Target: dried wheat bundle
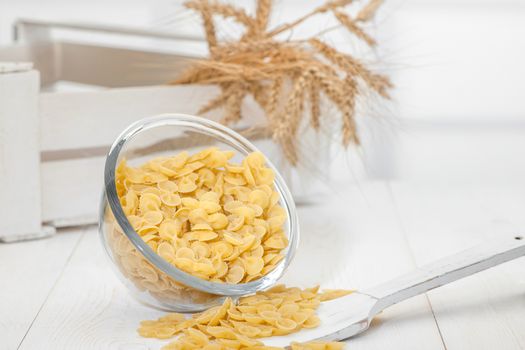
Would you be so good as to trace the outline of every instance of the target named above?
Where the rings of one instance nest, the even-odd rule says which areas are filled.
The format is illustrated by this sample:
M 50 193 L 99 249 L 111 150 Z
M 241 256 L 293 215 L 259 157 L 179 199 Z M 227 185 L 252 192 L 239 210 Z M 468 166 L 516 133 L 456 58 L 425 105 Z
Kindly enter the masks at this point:
M 209 0 L 188 0 L 185 6 L 198 12 L 202 19 L 210 54 L 210 58 L 197 61 L 172 84 L 217 84 L 221 89 L 221 93 L 202 108 L 200 114 L 221 107 L 225 111 L 223 123 L 228 124 L 241 120 L 241 104 L 246 95 L 251 95 L 264 111 L 268 120 L 268 127 L 274 139 L 282 148 L 289 161 L 295 165 L 298 160 L 297 144 L 298 130 L 306 113 L 304 107 L 309 106 L 310 126 L 318 131 L 322 122 L 320 102 L 324 97 L 339 109 L 341 117 L 342 142 L 344 146 L 359 142 L 355 121 L 356 98 L 370 90 L 385 98 L 389 98 L 388 91 L 392 85 L 387 77 L 371 71 L 355 57 L 342 53 L 315 37 L 305 40 L 278 40 L 276 36 L 295 27 L 315 15 L 322 13 L 332 13 L 342 26 L 372 47 L 377 43 L 360 27 L 361 23 L 370 21 L 382 0 L 370 0 L 353 18 L 343 11 L 353 0 L 332 0 L 290 23 L 283 24 L 274 28 L 267 28 L 273 0 L 258 0 L 255 16 L 248 15 L 243 9 Z M 220 16 L 232 19 L 245 27 L 245 31 L 238 41 L 228 42 L 218 42 L 212 16 Z

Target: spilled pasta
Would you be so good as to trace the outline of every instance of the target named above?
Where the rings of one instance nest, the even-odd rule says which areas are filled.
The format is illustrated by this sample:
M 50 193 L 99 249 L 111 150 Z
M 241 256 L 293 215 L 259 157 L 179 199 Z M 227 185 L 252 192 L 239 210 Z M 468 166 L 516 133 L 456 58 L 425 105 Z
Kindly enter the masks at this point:
M 213 307 L 201 313 L 194 314 L 191 318 L 186 318 L 184 314 L 172 313 L 153 321 L 142 321 L 138 331 L 141 336 L 162 339 L 167 339 L 178 336 L 176 340 L 163 347 L 163 350 L 201 349 L 210 350 L 235 349 L 280 349 L 272 347 L 267 347 L 257 339 L 272 336 L 286 335 L 297 332 L 304 328 L 316 328 L 321 321 L 315 313 L 320 303 L 347 295 L 353 291 L 345 290 L 329 290 L 319 293 L 319 287 L 306 289 L 292 288 L 287 288 L 283 285 L 277 285 L 267 291 L 259 292 L 254 295 L 240 298 L 236 304 L 228 297 L 221 306 Z M 332 342 L 312 342 L 302 344 L 296 343 L 290 344 L 291 348 L 296 350 L 305 349 L 342 349 L 344 343 Z

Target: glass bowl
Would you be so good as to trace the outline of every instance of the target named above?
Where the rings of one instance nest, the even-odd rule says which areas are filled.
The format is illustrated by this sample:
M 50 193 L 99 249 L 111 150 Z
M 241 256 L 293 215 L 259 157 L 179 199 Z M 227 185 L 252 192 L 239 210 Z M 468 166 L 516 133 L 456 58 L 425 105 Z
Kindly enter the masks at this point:
M 235 150 L 236 156 L 231 160 L 238 162 L 248 154 L 258 150 L 252 143 L 234 131 L 222 125 L 204 118 L 180 114 L 165 114 L 137 121 L 120 134 L 112 146 L 106 159 L 104 175 L 104 188 L 101 204 L 99 220 L 99 231 L 103 245 L 120 278 L 136 298 L 149 305 L 166 310 L 181 312 L 194 312 L 203 310 L 223 302 L 226 297 L 235 298 L 269 288 L 282 276 L 293 258 L 299 240 L 299 230 L 296 209 L 292 196 L 283 179 L 270 161 L 266 158 L 267 166 L 275 171 L 275 189 L 280 197 L 279 202 L 287 214 L 284 231 L 289 240 L 288 247 L 283 251 L 284 257 L 274 270 L 256 280 L 247 283 L 231 284 L 208 281 L 184 272 L 162 258 L 146 244 L 133 228 L 123 211 L 117 193 L 115 178 L 116 169 L 121 160 L 126 159 L 127 163 L 133 166 L 141 165 L 151 158 L 162 156 L 172 156 L 184 150 L 194 153 L 204 148 L 215 146 L 223 150 Z

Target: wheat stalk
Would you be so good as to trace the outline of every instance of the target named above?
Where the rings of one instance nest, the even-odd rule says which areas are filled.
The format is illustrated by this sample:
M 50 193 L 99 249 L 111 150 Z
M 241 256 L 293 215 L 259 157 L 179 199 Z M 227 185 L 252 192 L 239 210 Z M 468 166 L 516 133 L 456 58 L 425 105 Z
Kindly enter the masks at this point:
M 217 42 L 216 34 L 215 32 L 215 28 L 212 17 L 212 12 L 209 7 L 209 4 L 207 0 L 200 0 L 200 2 L 197 1 L 185 3 L 186 8 L 192 8 L 192 5 L 196 6 L 193 9 L 198 11 L 202 17 L 207 43 L 210 48 L 216 46 Z
M 374 16 L 378 9 L 382 4 L 384 0 L 371 0 L 367 5 L 360 10 L 356 17 L 356 20 L 359 21 L 363 22 L 370 21 Z
M 359 139 L 357 135 L 357 131 L 355 121 L 355 100 L 357 93 L 357 85 L 355 81 L 352 77 L 347 77 L 345 87 L 346 97 L 346 101 L 345 105 L 348 107 L 343 111 L 342 120 L 342 141 L 344 146 L 348 146 L 352 142 L 356 144 L 360 143 Z
M 393 87 L 393 86 L 388 78 L 371 72 L 360 62 L 351 56 L 339 52 L 335 49 L 317 39 L 314 38 L 309 40 L 309 43 L 320 53 L 327 59 L 345 71 L 355 76 L 359 76 L 367 85 L 382 96 L 388 99 L 388 90 Z
M 204 11 L 220 15 L 226 18 L 231 18 L 244 25 L 250 27 L 255 26 L 255 20 L 251 17 L 242 9 L 237 8 L 230 4 L 223 4 L 215 2 L 211 2 L 200 0 L 195 0 L 191 1 L 184 2 L 185 7 L 198 11 L 202 12 Z
M 256 15 L 256 24 L 257 32 L 259 33 L 263 33 L 267 28 L 271 12 L 272 4 L 272 0 L 260 0 L 257 2 Z
M 211 100 L 201 108 L 198 112 L 198 114 L 203 114 L 210 111 L 220 107 L 225 104 L 231 92 L 230 90 L 232 86 L 231 84 L 222 84 L 221 87 L 221 93 L 215 98 Z
M 317 131 L 320 127 L 320 117 L 321 113 L 320 106 L 320 92 L 318 79 L 314 78 L 309 88 L 309 93 L 311 113 L 311 119 L 310 123 L 312 127 Z
M 335 1 L 330 1 L 323 5 L 317 8 L 303 16 L 288 24 L 284 24 L 281 26 L 268 33 L 268 36 L 274 36 L 291 29 L 302 23 L 311 17 L 315 16 L 315 15 L 319 14 L 345 6 L 351 3 L 354 0 L 333 0 Z
M 276 116 L 281 95 L 283 83 L 283 77 L 278 77 L 273 80 L 269 88 L 269 97 L 268 102 L 266 108 L 266 112 L 269 126 L 272 130 L 276 128 L 276 124 L 277 116 Z
M 225 102 L 225 114 L 222 121 L 225 124 L 235 123 L 241 119 L 241 112 L 242 102 L 246 94 L 246 89 L 244 83 L 240 82 L 235 82 L 237 83 L 233 83 L 228 96 Z
M 356 37 L 372 46 L 377 43 L 358 25 L 373 18 L 382 1 L 370 0 L 353 19 L 342 11 L 353 0 L 337 0 L 329 1 L 294 21 L 272 28 L 268 28 L 272 5 L 272 0 L 258 0 L 255 17 L 248 15 L 244 10 L 228 4 L 205 0 L 190 0 L 185 3 L 187 7 L 198 11 L 202 18 L 211 58 L 196 61 L 171 84 L 217 84 L 222 91 L 202 107 L 200 113 L 222 108 L 224 112 L 222 122 L 226 124 L 237 123 L 242 117 L 242 104 L 246 96 L 251 95 L 264 111 L 268 120 L 268 129 L 275 141 L 279 144 L 290 163 L 295 164 L 299 161 L 298 150 L 298 135 L 305 113 L 305 104 L 309 102 L 310 126 L 315 130 L 319 130 L 322 120 L 321 99 L 325 98 L 332 104 L 336 106 L 341 118 L 341 141 L 344 146 L 359 142 L 355 119 L 357 99 L 366 95 L 366 88 L 387 99 L 392 85 L 387 77 L 371 71 L 357 58 L 340 52 L 315 37 L 300 41 L 287 40 L 283 41 L 276 39 L 277 35 L 294 28 L 317 14 L 331 12 L 344 27 Z M 218 42 L 216 37 L 213 16 L 230 17 L 245 27 L 245 31 L 238 41 Z
M 376 46 L 376 41 L 365 32 L 359 27 L 357 25 L 349 16 L 340 11 L 334 11 L 334 14 L 338 21 L 357 37 L 365 41 L 368 45 L 372 46 Z

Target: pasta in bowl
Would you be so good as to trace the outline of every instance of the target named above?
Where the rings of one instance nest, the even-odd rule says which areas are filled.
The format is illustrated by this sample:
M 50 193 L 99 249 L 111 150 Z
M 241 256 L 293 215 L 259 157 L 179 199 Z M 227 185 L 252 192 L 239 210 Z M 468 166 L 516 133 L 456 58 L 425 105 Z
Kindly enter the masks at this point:
M 106 161 L 104 194 L 101 205 L 100 232 L 103 244 L 121 279 L 139 300 L 154 306 L 175 311 L 198 311 L 223 302 L 226 297 L 236 297 L 254 293 L 274 285 L 290 263 L 297 245 L 299 233 L 294 202 L 283 180 L 270 162 L 248 141 L 230 129 L 206 119 L 184 115 L 162 115 L 137 122 L 124 131 L 111 148 Z

